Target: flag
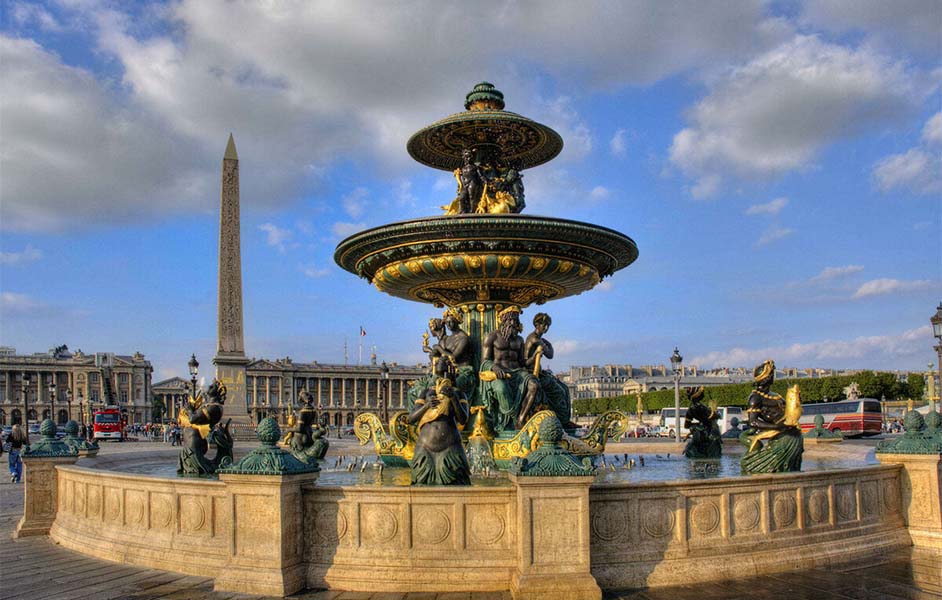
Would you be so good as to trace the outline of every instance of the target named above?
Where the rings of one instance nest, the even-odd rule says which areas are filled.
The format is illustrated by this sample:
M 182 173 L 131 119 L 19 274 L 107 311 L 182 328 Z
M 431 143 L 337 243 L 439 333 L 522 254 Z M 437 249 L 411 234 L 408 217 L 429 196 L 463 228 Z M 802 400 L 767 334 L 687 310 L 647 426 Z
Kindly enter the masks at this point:
M 366 333 L 362 326 L 360 326 L 360 336 L 362 337 L 366 335 Z

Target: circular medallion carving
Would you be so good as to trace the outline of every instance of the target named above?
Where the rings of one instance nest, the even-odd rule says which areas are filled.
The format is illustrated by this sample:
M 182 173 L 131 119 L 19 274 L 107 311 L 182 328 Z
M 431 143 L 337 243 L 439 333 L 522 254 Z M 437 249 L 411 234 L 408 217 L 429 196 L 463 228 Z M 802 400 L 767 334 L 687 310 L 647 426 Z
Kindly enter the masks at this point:
M 808 502 L 808 513 L 811 520 L 815 523 L 822 523 L 828 520 L 828 499 L 826 493 L 820 490 L 815 490 L 809 495 Z
M 503 517 L 497 512 L 482 512 L 474 516 L 476 517 L 471 521 L 470 534 L 471 541 L 476 545 L 481 546 L 491 545 L 500 540 L 504 533 L 505 527 L 505 522 Z
M 201 502 L 196 501 L 192 501 L 181 504 L 181 511 L 183 514 L 183 521 L 188 530 L 197 531 L 202 529 L 206 521 L 206 512 Z
M 169 499 L 164 496 L 153 496 L 151 503 L 151 507 L 152 523 L 158 527 L 163 528 L 168 528 L 171 524 L 173 516 L 173 511 Z
M 126 504 L 127 517 L 129 522 L 134 523 L 142 523 L 144 519 L 145 509 L 143 498 L 138 493 L 130 497 L 132 498 Z
M 100 488 L 96 486 L 91 486 L 88 491 L 88 507 L 90 515 L 96 515 L 100 514 L 102 501 Z
M 733 515 L 735 527 L 737 531 L 750 531 L 758 527 L 760 521 L 761 513 L 759 504 L 755 499 L 749 498 L 737 500 L 734 508 Z
M 855 513 L 854 499 L 852 490 L 842 489 L 838 494 L 836 500 L 836 507 L 838 515 L 843 519 L 852 519 L 856 516 Z
M 862 514 L 867 516 L 872 515 L 876 511 L 877 499 L 877 494 L 875 484 L 869 482 L 861 486 L 860 491 L 861 510 Z
M 720 512 L 718 507 L 714 501 L 701 501 L 693 509 L 691 513 L 691 523 L 696 531 L 701 534 L 707 534 L 711 533 L 717 529 L 720 523 Z
M 437 544 L 447 539 L 451 531 L 451 522 L 447 515 L 441 510 L 433 510 L 423 513 L 419 519 L 414 522 L 416 541 L 426 544 Z
M 117 520 L 120 515 L 120 491 L 109 487 L 106 493 L 105 510 L 105 518 L 109 520 Z
M 592 533 L 598 538 L 604 541 L 613 541 L 622 537 L 626 533 L 628 523 L 627 506 L 625 502 L 604 502 L 593 508 L 591 521 Z
M 669 535 L 674 528 L 675 518 L 673 511 L 662 505 L 654 504 L 648 506 L 642 511 L 641 520 L 642 529 L 652 538 L 660 538 Z
M 325 541 L 333 543 L 338 542 L 346 533 L 348 525 L 347 519 L 345 515 L 337 506 L 331 505 L 325 505 L 315 511 L 314 518 L 314 528 L 316 535 Z
M 899 490 L 895 480 L 888 480 L 883 481 L 883 503 L 886 510 L 892 513 L 897 511 L 899 507 Z
M 784 528 L 792 525 L 795 521 L 797 510 L 796 502 L 794 497 L 789 495 L 778 495 L 773 504 L 773 517 L 776 527 L 780 528 Z
M 395 536 L 398 531 L 398 522 L 396 516 L 391 510 L 381 507 L 374 507 L 366 512 L 363 524 L 363 534 L 364 538 L 374 541 L 383 542 L 389 541 Z

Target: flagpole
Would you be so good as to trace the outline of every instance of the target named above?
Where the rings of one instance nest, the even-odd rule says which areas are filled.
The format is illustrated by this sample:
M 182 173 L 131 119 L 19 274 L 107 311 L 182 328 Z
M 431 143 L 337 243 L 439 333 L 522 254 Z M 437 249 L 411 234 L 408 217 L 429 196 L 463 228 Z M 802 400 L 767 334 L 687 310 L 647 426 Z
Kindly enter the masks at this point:
M 345 335 L 344 340 L 344 366 L 347 366 L 348 362 L 348 351 L 347 338 Z
M 362 326 L 360 329 L 360 334 L 358 337 L 359 344 L 358 345 L 358 366 L 362 365 L 362 339 L 364 336 Z

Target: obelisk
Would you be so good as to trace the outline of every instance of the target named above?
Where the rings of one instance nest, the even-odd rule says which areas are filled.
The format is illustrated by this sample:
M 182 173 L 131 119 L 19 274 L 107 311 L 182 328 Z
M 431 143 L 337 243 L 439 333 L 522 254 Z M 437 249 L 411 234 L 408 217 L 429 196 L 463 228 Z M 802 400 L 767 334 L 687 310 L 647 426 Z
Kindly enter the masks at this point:
M 245 374 L 247 362 L 244 350 L 241 265 L 239 167 L 238 158 L 232 133 L 230 134 L 222 163 L 219 242 L 218 301 L 218 341 L 216 355 L 213 360 L 217 379 L 226 385 L 227 391 L 225 406 L 225 416 L 237 424 L 251 423 L 246 398 Z

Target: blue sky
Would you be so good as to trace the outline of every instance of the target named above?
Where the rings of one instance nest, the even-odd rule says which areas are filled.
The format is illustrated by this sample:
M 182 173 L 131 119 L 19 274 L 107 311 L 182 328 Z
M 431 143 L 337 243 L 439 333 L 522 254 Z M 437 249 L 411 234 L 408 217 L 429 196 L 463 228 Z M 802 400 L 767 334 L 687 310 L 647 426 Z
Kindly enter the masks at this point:
M 244 311 L 247 354 L 259 357 L 342 363 L 345 337 L 355 364 L 358 327 L 365 328 L 364 360 L 374 344 L 381 361 L 420 361 L 421 333 L 433 307 L 392 299 L 332 264 L 333 248 L 348 234 L 387 222 L 436 214 L 454 195 L 454 179 L 410 160 L 404 146 L 412 131 L 461 109 L 465 92 L 483 79 L 503 90 L 508 108 L 559 130 L 567 146 L 557 160 L 525 172 L 528 212 L 600 223 L 630 235 L 639 246 L 639 260 L 589 293 L 548 304 L 557 371 L 577 363 L 664 363 L 676 344 L 689 362 L 704 366 L 749 366 L 771 355 L 782 366 L 921 370 L 934 358 L 928 320 L 942 296 L 942 64 L 942 4 L 930 0 L 882 1 L 573 3 L 569 2 L 366 2 L 228 3 L 198 0 L 154 4 L 71 0 L 45 3 L 3 2 L 0 36 L 0 344 L 35 353 L 66 342 L 73 350 L 146 353 L 158 379 L 184 373 L 191 351 L 208 365 L 215 346 L 219 167 L 230 130 L 241 158 Z

